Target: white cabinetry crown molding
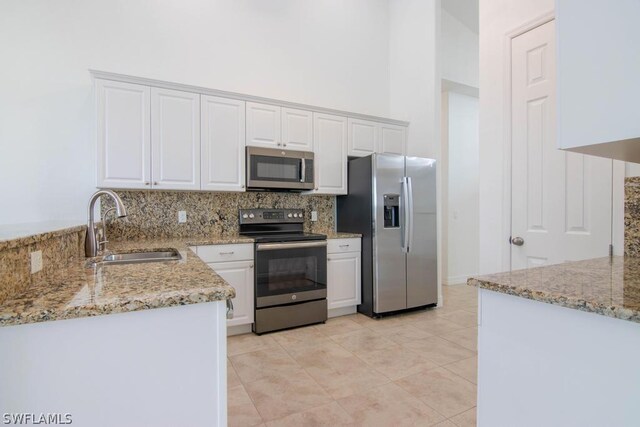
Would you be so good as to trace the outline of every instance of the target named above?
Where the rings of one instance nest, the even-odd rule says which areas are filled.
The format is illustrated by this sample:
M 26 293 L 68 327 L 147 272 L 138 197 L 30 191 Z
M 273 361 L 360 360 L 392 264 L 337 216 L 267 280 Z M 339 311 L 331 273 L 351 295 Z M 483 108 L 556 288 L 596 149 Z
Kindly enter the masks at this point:
M 409 126 L 409 122 L 393 119 L 363 114 L 309 105 L 268 98 L 238 93 L 219 90 L 184 84 L 169 82 L 158 80 L 90 69 L 89 71 L 92 77 L 107 80 L 136 84 L 200 94 L 234 99 L 243 101 L 270 104 L 288 108 L 306 110 L 333 115 L 338 115 L 358 119 L 367 120 L 401 126 Z

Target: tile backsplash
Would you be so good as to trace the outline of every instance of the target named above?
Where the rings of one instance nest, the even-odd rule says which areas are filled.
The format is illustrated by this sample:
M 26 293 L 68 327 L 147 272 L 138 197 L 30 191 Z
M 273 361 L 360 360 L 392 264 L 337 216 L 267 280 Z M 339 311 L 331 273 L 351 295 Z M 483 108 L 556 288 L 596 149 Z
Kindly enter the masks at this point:
M 60 267 L 84 255 L 84 246 L 85 226 L 79 226 L 52 232 L 46 232 L 31 236 L 0 242 L 0 304 L 6 300 L 25 291 L 30 284 Z M 31 260 L 30 253 L 38 250 L 42 251 L 43 265 L 43 270 L 31 275 Z
M 625 212 L 624 216 L 625 228 L 625 234 L 624 238 L 625 246 L 625 256 L 640 257 L 640 177 L 631 177 L 625 179 Z
M 182 237 L 204 235 L 238 234 L 238 210 L 249 208 L 302 208 L 305 212 L 305 231 L 324 233 L 334 230 L 335 196 L 312 196 L 295 193 L 261 192 L 226 193 L 159 191 L 128 191 L 114 190 L 122 199 L 128 211 L 128 218 L 114 219 L 111 213 L 107 219 L 107 235 L 109 239 L 165 237 Z M 114 205 L 110 200 L 102 197 L 102 212 Z M 187 217 L 186 223 L 178 223 L 178 211 L 186 211 Z M 311 211 L 318 211 L 318 222 L 310 222 Z

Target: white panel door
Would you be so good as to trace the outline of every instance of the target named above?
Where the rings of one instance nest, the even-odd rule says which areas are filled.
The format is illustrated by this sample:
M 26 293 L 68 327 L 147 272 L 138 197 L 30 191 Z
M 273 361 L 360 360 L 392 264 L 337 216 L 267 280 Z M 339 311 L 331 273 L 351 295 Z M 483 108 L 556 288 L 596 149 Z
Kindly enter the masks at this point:
M 377 151 L 378 153 L 404 155 L 406 154 L 406 128 L 402 126 L 387 124 L 380 124 L 379 130 L 380 128 L 379 144 Z
M 347 194 L 347 120 L 345 117 L 330 115 L 319 113 L 314 113 L 314 136 L 315 158 L 315 182 L 316 188 L 315 192 L 319 194 Z
M 233 262 L 221 262 L 207 264 L 236 290 L 236 297 L 232 299 L 233 307 L 234 311 L 233 318 L 227 320 L 227 326 L 235 326 L 239 325 L 250 324 L 254 322 L 254 278 L 253 271 L 254 265 L 253 261 L 237 261 Z
M 244 191 L 245 187 L 245 102 L 224 98 L 202 95 L 201 108 L 201 189 L 213 191 Z
M 281 112 L 282 120 L 281 136 L 282 146 L 292 150 L 309 151 L 313 151 L 313 123 L 312 112 L 308 111 L 288 108 L 282 108 Z
M 554 22 L 550 22 L 513 39 L 512 50 L 512 229 L 511 264 L 513 269 L 560 263 L 567 261 L 607 256 L 611 239 L 611 210 L 612 164 L 611 160 L 562 151 L 556 149 L 556 99 Z
M 151 180 L 150 127 L 150 87 L 140 85 L 96 79 L 97 103 L 98 175 L 97 186 L 109 188 L 150 188 Z
M 379 123 L 364 120 L 348 118 L 348 155 L 359 157 L 370 155 L 376 152 L 379 135 Z
M 270 148 L 276 148 L 281 147 L 282 143 L 281 136 L 281 107 L 270 105 L 251 102 L 246 102 L 246 145 Z
M 328 309 L 338 308 L 359 305 L 361 302 L 361 257 L 360 252 L 348 252 L 335 254 L 337 253 L 328 254 L 327 261 L 327 297 Z
M 153 87 L 151 91 L 151 142 L 152 188 L 157 189 L 186 190 L 200 190 L 200 94 L 157 88 Z

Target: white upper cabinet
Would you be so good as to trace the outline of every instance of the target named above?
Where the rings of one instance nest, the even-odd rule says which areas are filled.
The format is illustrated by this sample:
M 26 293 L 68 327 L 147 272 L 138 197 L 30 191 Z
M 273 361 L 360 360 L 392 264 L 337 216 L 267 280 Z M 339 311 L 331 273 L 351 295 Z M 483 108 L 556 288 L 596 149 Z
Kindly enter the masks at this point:
M 314 113 L 313 117 L 315 160 L 315 182 L 316 188 L 314 192 L 320 194 L 347 194 L 347 118 L 338 116 L 321 113 Z
M 313 151 L 313 117 L 312 112 L 308 111 L 288 108 L 282 108 L 281 112 L 282 122 L 281 135 L 282 147 L 289 149 L 304 151 Z
M 270 105 L 251 102 L 246 102 L 246 146 L 253 146 L 271 148 L 276 148 L 281 147 L 282 142 L 281 137 L 281 107 Z
M 379 124 L 375 122 L 365 120 L 348 118 L 348 155 L 360 157 L 369 155 L 376 152 L 378 136 L 379 136 Z
M 98 178 L 97 186 L 109 188 L 125 188 L 138 189 L 149 188 L 151 184 L 150 91 L 148 86 L 98 79 L 96 79 L 97 102 Z
M 202 132 L 201 143 L 202 162 L 201 175 L 201 189 L 215 191 L 244 191 L 245 185 L 245 102 L 224 98 L 202 95 L 201 106 L 201 128 Z
M 157 189 L 184 190 L 200 190 L 200 94 L 157 88 L 151 88 L 151 140 L 152 188 Z
M 350 118 L 348 121 L 348 136 L 349 156 L 361 157 L 376 153 L 406 155 L 406 136 L 407 128 L 403 126 L 382 123 L 359 119 Z
M 406 134 L 407 128 L 402 126 L 387 124 L 379 124 L 379 135 L 377 153 L 389 154 L 406 155 Z
M 559 148 L 605 157 L 640 163 L 640 109 L 637 104 L 640 97 L 640 62 L 638 53 L 640 1 L 634 0 L 605 1 L 557 0 L 555 4 L 557 52 L 543 46 L 528 53 L 529 85 L 534 85 L 546 78 L 543 74 L 545 55 L 557 57 L 557 139 Z

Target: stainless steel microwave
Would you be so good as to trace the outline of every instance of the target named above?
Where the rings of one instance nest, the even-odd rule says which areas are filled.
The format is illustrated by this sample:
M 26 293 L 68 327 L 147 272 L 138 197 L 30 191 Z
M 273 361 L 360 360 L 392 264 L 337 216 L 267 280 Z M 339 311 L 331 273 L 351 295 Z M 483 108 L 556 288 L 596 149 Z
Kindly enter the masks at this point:
M 301 191 L 314 189 L 314 153 L 301 151 L 255 147 L 246 147 L 246 173 L 247 189 L 252 190 L 280 190 Z

